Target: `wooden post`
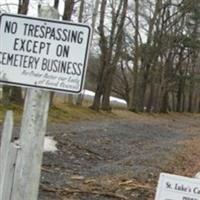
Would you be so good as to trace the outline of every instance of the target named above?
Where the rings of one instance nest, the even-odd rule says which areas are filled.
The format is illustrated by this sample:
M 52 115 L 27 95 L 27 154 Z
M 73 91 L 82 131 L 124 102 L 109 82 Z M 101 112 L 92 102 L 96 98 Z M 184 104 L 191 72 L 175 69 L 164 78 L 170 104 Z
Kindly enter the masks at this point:
M 3 129 L 1 142 L 0 157 L 0 199 L 3 200 L 10 200 L 11 193 L 12 191 L 13 179 L 15 168 L 15 163 L 17 155 L 18 148 L 17 147 L 14 143 L 11 143 L 13 126 L 13 115 L 12 111 L 8 111 L 6 114 L 4 125 Z
M 8 111 L 6 114 L 3 128 L 1 141 L 0 156 L 0 183 L 2 179 L 3 169 L 5 164 L 5 160 L 7 155 L 8 150 L 7 146 L 8 147 L 11 141 L 13 128 L 13 115 L 12 111 Z
M 19 142 L 20 148 L 17 158 L 14 178 L 13 189 L 12 193 L 11 200 L 37 200 L 40 179 L 40 175 L 42 160 L 44 139 L 46 130 L 47 119 L 48 117 L 49 101 L 50 97 L 49 92 L 45 92 L 40 90 L 34 89 L 29 89 L 26 97 L 24 110 L 21 128 L 20 134 L 20 138 Z
M 27 96 L 26 95 L 24 110 L 22 122 L 20 134 L 20 142 L 19 140 L 20 150 L 17 156 L 13 187 L 12 195 L 10 200 L 37 200 L 39 187 L 42 161 L 44 139 L 46 131 L 50 98 L 50 92 L 44 91 L 37 89 L 28 89 Z M 44 17 L 59 18 L 58 12 L 52 8 L 47 9 L 40 13 L 42 7 L 40 7 L 39 12 L 39 17 Z
M 8 149 L 7 155 L 5 161 L 4 167 L 3 170 L 1 186 L 0 191 L 0 199 L 5 200 L 10 200 L 12 192 L 13 185 L 13 181 L 15 170 L 15 164 L 17 156 L 18 148 L 14 143 L 10 143 L 10 144 L 7 149 Z

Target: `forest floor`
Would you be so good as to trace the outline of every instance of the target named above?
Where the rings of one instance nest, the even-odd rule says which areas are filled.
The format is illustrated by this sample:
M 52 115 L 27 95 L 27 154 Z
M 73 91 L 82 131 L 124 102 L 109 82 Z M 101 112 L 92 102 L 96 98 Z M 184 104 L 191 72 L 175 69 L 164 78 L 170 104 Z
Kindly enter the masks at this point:
M 109 115 L 104 114 L 99 117 L 93 117 L 76 120 L 66 123 L 51 122 L 48 127 L 47 136 L 53 136 L 57 143 L 58 151 L 54 153 L 46 152 L 44 154 L 41 178 L 39 200 L 153 200 L 155 195 L 156 186 L 160 172 L 165 172 L 192 177 L 200 170 L 200 115 L 184 114 L 168 114 L 164 115 L 154 114 L 136 114 L 121 110 L 118 110 Z

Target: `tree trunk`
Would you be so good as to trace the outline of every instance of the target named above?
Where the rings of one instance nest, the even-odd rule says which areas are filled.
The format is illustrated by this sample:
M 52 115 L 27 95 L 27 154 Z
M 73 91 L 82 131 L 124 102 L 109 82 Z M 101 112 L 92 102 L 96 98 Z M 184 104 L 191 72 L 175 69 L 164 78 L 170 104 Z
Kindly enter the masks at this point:
M 183 92 L 183 96 L 182 107 L 182 112 L 185 112 L 185 107 L 186 97 L 185 92 Z
M 108 64 L 107 68 L 104 72 L 104 77 L 103 82 L 104 86 L 103 90 L 102 109 L 105 110 L 110 111 L 111 109 L 110 103 L 110 99 L 112 88 L 113 79 L 116 69 L 116 67 L 120 58 L 122 42 L 124 32 L 123 31 L 125 21 L 126 17 L 127 10 L 128 4 L 128 0 L 124 0 L 124 1 L 121 0 L 119 4 L 119 6 L 117 10 L 116 15 L 113 16 L 112 23 L 112 27 L 109 45 L 109 51 Z M 116 50 L 115 50 L 113 58 L 112 59 L 113 49 L 113 41 L 116 41 Z M 119 17 L 120 13 L 121 5 L 122 7 L 121 13 L 121 17 L 119 23 L 120 24 L 117 24 L 117 18 Z M 117 25 L 118 25 L 116 34 L 115 37 L 113 35 L 115 31 Z
M 75 1 L 73 0 L 66 0 L 65 3 L 63 16 L 63 20 L 67 20 L 70 21 L 72 16 L 73 11 L 75 3 Z M 68 97 L 68 103 L 72 105 L 73 105 L 73 98 L 74 98 L 72 94 L 69 94 Z
M 159 105 L 160 101 L 160 85 L 156 84 L 158 85 L 155 85 L 155 105 L 154 103 L 155 107 L 154 110 L 155 112 L 159 112 L 160 110 L 160 103 Z
M 18 14 L 28 15 L 27 14 L 28 12 L 29 0 L 21 0 L 23 1 L 19 0 L 18 10 Z
M 75 3 L 75 1 L 73 0 L 66 0 L 65 3 L 64 12 L 63 16 L 63 20 L 67 20 L 70 21 L 71 19 L 71 18 L 73 11 Z
M 141 112 L 145 111 L 144 110 L 144 105 L 146 92 L 148 84 L 149 74 L 150 66 L 149 66 L 145 69 L 141 69 L 141 76 L 140 74 L 141 79 L 138 83 L 138 88 L 139 86 L 138 93 L 138 105 L 137 110 Z
M 114 72 L 113 71 L 114 68 L 109 71 L 111 72 L 108 72 L 106 80 L 104 82 L 105 86 L 104 87 L 103 93 L 102 104 L 101 109 L 105 111 L 111 111 L 110 101 L 110 97 L 112 89 L 112 84 Z
M 3 85 L 2 90 L 3 94 L 2 95 L 2 102 L 4 105 L 8 105 L 10 102 L 10 95 L 11 87 L 6 85 Z
M 21 87 L 12 87 L 12 90 L 10 95 L 11 95 L 10 97 L 10 101 L 14 103 L 21 104 L 23 103 L 22 92 L 22 91 Z M 27 15 L 28 11 L 29 4 L 29 0 L 23 0 L 21 1 L 19 0 L 18 10 L 18 14 L 20 14 Z
M 93 103 L 90 107 L 92 109 L 96 111 L 99 111 L 100 107 L 101 98 L 102 94 L 100 83 L 96 83 L 98 84 L 97 87 L 94 98 Z
M 99 74 L 97 80 L 97 87 L 96 89 L 94 98 L 92 106 L 89 107 L 97 111 L 100 109 L 101 97 L 103 93 L 103 83 L 104 71 L 106 67 L 108 62 L 108 58 L 107 53 L 108 55 L 107 45 L 107 41 L 104 32 L 104 27 L 105 13 L 107 2 L 107 0 L 102 0 L 101 5 L 100 23 L 99 27 L 100 37 L 99 45 L 101 49 L 101 56 L 100 60 L 101 64 L 100 66 L 101 66 Z
M 194 90 L 195 87 L 193 77 L 191 77 L 189 85 L 189 93 L 188 108 L 188 112 L 193 112 L 193 104 Z
M 93 32 L 95 27 L 97 17 L 98 15 L 98 11 L 100 3 L 100 0 L 96 0 L 95 3 L 94 10 L 93 8 L 92 21 L 92 25 L 91 25 L 93 29 Z
M 133 78 L 133 82 L 132 89 L 130 95 L 129 110 L 132 111 L 136 111 L 137 113 L 138 97 L 138 72 L 139 50 L 139 43 L 138 39 L 139 35 L 139 0 L 135 0 L 135 33 L 134 38 L 135 46 L 134 61 Z
M 178 84 L 177 99 L 177 103 L 176 110 L 177 112 L 181 112 L 182 105 L 181 102 L 182 104 L 183 90 L 183 80 L 181 79 L 183 79 L 181 76 Z
M 106 37 L 105 32 L 105 14 L 107 2 L 107 0 L 102 0 L 101 4 L 100 21 L 99 29 L 100 37 L 99 43 L 101 52 L 101 58 L 100 60 L 101 64 L 101 68 L 98 77 L 97 87 L 93 105 L 90 107 L 96 110 L 100 110 L 95 106 L 100 106 L 100 103 L 101 95 L 103 95 L 103 102 L 102 100 L 103 105 L 102 106 L 104 110 L 110 110 L 110 106 L 109 97 L 111 93 L 112 85 L 112 80 L 120 57 L 124 24 L 126 16 L 128 1 L 126 0 L 120 0 L 117 10 L 113 10 L 111 19 L 112 21 L 111 28 L 111 32 L 109 37 Z
M 147 104 L 147 112 L 153 112 L 154 110 L 153 101 L 154 103 L 154 95 L 155 89 L 154 80 L 152 80 L 151 83 L 150 88 L 150 92 Z
M 172 109 L 174 113 L 176 110 L 176 97 L 174 92 L 172 92 Z
M 198 113 L 200 113 L 200 101 L 199 99 L 198 108 Z
M 84 5 L 85 1 L 85 0 L 81 0 L 79 11 L 78 21 L 81 22 L 82 22 L 83 18 Z M 76 101 L 76 105 L 81 106 L 84 99 L 84 93 L 81 93 L 77 96 Z
M 169 91 L 165 90 L 162 98 L 160 112 L 163 113 L 167 113 L 168 111 L 168 92 Z
M 59 2 L 59 0 L 54 0 L 54 7 L 57 11 L 58 10 Z
M 83 14 L 84 8 L 85 0 L 81 0 L 79 11 L 78 22 L 82 22 L 83 18 Z
M 19 87 L 13 87 L 11 91 L 11 94 L 10 101 L 17 104 L 22 104 L 23 102 L 22 93 L 22 89 Z

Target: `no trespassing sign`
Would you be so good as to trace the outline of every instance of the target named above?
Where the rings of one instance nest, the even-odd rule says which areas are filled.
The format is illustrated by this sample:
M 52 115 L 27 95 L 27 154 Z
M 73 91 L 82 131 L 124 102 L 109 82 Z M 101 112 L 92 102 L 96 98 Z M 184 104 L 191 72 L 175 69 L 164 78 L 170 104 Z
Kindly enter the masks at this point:
M 28 87 L 37 87 L 43 89 L 72 93 L 80 93 L 83 87 L 89 50 L 91 34 L 91 30 L 90 26 L 83 24 L 52 20 L 47 19 L 35 18 L 19 15 L 1 14 L 0 35 L 0 82 L 5 84 Z

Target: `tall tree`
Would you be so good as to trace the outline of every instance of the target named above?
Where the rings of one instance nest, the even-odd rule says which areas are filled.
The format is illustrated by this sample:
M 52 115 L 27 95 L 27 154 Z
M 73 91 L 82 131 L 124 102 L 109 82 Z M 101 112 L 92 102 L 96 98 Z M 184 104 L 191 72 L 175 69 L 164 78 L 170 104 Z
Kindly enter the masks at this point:
M 129 110 L 133 111 L 137 111 L 138 105 L 138 97 L 137 93 L 138 89 L 138 78 L 139 56 L 139 0 L 135 0 L 135 30 L 134 41 L 135 45 L 134 58 L 134 64 L 133 69 L 134 67 L 133 74 L 133 82 L 132 89 L 130 93 L 130 99 L 129 106 Z
M 199 64 L 199 59 L 198 59 L 200 47 L 199 48 L 200 43 L 199 40 L 199 36 L 200 30 L 199 32 L 200 24 L 200 11 L 199 13 L 200 6 L 200 2 L 196 0 L 193 0 L 192 3 L 194 4 L 189 4 L 190 6 L 190 14 L 188 18 L 189 27 L 192 31 L 191 32 L 191 43 L 192 47 L 191 64 L 191 69 L 189 73 L 189 89 L 188 112 L 193 112 L 194 108 L 193 101 L 194 103 L 195 87 L 195 78 L 196 70 Z
M 93 103 L 91 108 L 95 110 L 99 110 L 101 105 L 102 109 L 107 111 L 111 109 L 110 104 L 110 95 L 111 95 L 113 79 L 116 68 L 118 62 L 120 57 L 122 41 L 123 37 L 123 32 L 127 11 L 128 4 L 128 0 L 120 1 L 117 6 L 116 1 L 112 1 L 111 7 L 112 9 L 111 24 L 111 28 L 109 36 L 106 35 L 105 26 L 105 20 L 107 4 L 107 0 L 102 0 L 101 5 L 99 32 L 100 37 L 99 44 L 101 52 L 101 57 L 100 61 L 101 63 L 101 67 L 99 73 L 97 82 L 97 86 Z M 102 101 L 100 100 L 102 96 Z
M 98 13 L 100 2 L 100 0 L 96 0 L 93 7 L 92 18 L 91 27 L 93 32 L 92 35 L 92 40 L 93 42 L 93 37 L 95 33 L 96 22 L 97 20 Z M 85 0 L 81 0 L 80 8 L 79 13 L 79 22 L 82 22 L 83 14 L 84 7 L 85 3 Z M 84 94 L 79 94 L 81 95 L 78 95 L 76 103 L 78 105 L 82 105 L 83 100 L 84 98 Z
M 75 4 L 75 0 L 67 0 L 66 2 L 65 0 L 64 11 L 63 16 L 63 20 L 67 20 L 70 21 L 72 16 Z M 68 97 L 68 103 L 70 104 L 74 104 L 73 99 L 74 99 L 72 94 L 69 94 Z

